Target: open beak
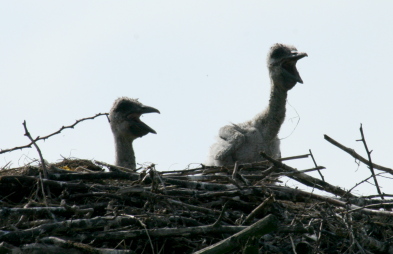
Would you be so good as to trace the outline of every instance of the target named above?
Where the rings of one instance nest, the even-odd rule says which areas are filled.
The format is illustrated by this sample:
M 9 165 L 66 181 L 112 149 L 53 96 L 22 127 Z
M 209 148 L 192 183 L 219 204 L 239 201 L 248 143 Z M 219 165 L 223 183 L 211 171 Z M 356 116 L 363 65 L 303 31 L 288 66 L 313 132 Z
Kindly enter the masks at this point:
M 143 114 L 150 113 L 159 113 L 161 112 L 157 109 L 149 106 L 145 106 L 143 105 L 138 111 L 134 113 L 130 113 L 128 116 L 129 122 L 132 127 L 133 131 L 132 131 L 136 136 L 141 137 L 149 133 L 152 133 L 157 134 L 156 131 L 140 120 L 140 116 Z
M 145 129 L 143 130 L 147 133 L 145 134 L 150 133 L 157 134 L 157 132 L 153 129 L 144 123 L 145 122 L 139 121 L 139 123 L 138 124 L 141 129 Z
M 297 61 L 304 57 L 308 56 L 307 53 L 301 52 L 292 52 L 294 53 L 290 56 L 286 57 L 283 61 L 281 65 L 284 70 L 293 78 L 297 81 L 295 82 L 303 83 L 303 82 L 297 69 L 296 66 Z

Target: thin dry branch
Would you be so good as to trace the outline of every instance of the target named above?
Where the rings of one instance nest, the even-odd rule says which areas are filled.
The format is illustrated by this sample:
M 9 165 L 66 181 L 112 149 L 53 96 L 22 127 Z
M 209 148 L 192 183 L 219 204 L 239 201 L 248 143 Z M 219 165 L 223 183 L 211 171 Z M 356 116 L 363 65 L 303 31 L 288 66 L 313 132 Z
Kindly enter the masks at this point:
M 371 158 L 371 152 L 373 151 L 369 151 L 367 144 L 365 139 L 363 129 L 361 124 L 360 128 L 361 138 L 362 139 L 357 141 L 362 141 L 364 145 L 368 158 L 368 166 L 371 172 L 372 176 L 374 180 L 375 186 L 379 195 L 380 195 L 381 199 L 384 199 L 383 195 L 381 191 L 375 174 L 372 161 Z
M 179 236 L 187 237 L 192 235 L 205 234 L 212 234 L 216 235 L 223 234 L 233 234 L 238 232 L 246 228 L 245 226 L 227 226 L 213 227 L 211 224 L 206 226 L 189 227 L 181 228 L 169 228 L 149 229 L 146 231 L 145 229 L 135 230 L 128 230 L 108 232 L 100 231 L 102 232 L 93 232 L 89 234 L 78 234 L 70 238 L 76 241 L 90 241 L 94 239 L 96 241 L 104 240 L 108 241 L 115 240 L 141 238 L 147 238 L 147 233 L 152 237 L 160 237 L 167 238 Z
M 265 234 L 266 234 L 275 230 L 278 228 L 278 219 L 273 215 L 269 215 L 250 226 L 235 234 L 230 237 L 219 242 L 206 248 L 193 253 L 195 254 L 206 254 L 223 253 L 227 253 L 235 248 L 239 247 L 239 244 L 245 244 L 248 239 L 252 237 L 258 238 Z
M 36 143 L 36 140 L 33 140 L 33 139 L 28 130 L 27 127 L 26 120 L 25 122 L 24 120 L 23 125 L 25 132 L 25 134 L 23 135 L 27 136 L 36 149 L 39 155 L 41 163 L 41 165 L 43 173 L 45 179 L 48 179 L 48 175 L 47 171 L 46 164 L 42 155 L 42 153 L 40 149 Z
M 84 219 L 68 220 L 60 222 L 54 223 L 48 223 L 34 228 L 23 230 L 10 232 L 4 231 L 0 231 L 0 242 L 5 241 L 11 243 L 21 243 L 33 241 L 37 236 L 41 236 L 58 234 L 61 232 L 66 232 L 72 229 L 76 230 L 87 229 L 91 230 L 94 229 L 101 228 L 105 226 L 134 225 L 139 225 L 139 221 L 136 219 L 128 216 L 110 217 L 105 217 L 101 216 L 90 219 Z
M 32 142 L 38 153 L 40 158 L 42 171 L 45 179 L 48 179 L 48 174 L 45 161 L 44 160 L 42 153 L 35 140 L 33 140 L 33 139 L 27 128 L 26 120 L 25 122 L 24 120 L 23 125 L 25 132 L 25 134 L 24 135 L 28 137 L 31 142 Z M 42 183 L 42 176 L 40 172 L 40 182 L 42 193 L 43 199 L 46 205 L 47 206 L 48 206 L 46 198 L 46 195 L 43 184 Z M 50 195 L 50 191 L 49 188 L 45 188 L 49 196 Z
M 258 214 L 262 213 L 265 208 L 266 210 L 266 207 L 272 205 L 270 204 L 274 202 L 274 197 L 275 196 L 271 195 L 266 199 L 257 207 L 246 217 L 242 224 L 244 225 L 248 225 L 255 217 Z
M 372 175 L 363 180 L 358 183 L 356 183 L 353 187 L 348 190 L 348 192 L 350 192 L 357 187 L 363 183 L 368 182 L 369 179 L 373 177 Z M 383 174 L 386 174 L 384 173 L 380 172 L 382 173 L 377 174 L 377 176 L 379 176 Z M 381 197 L 379 194 L 378 197 Z M 382 196 L 386 196 L 385 194 Z
M 287 187 L 277 186 L 268 186 L 272 190 L 277 190 L 277 192 L 274 192 L 276 199 L 283 198 L 287 200 L 300 201 L 308 200 L 312 199 L 327 202 L 333 205 L 358 211 L 370 215 L 374 215 L 392 217 L 393 219 L 393 212 L 387 211 L 382 211 L 370 209 L 351 204 L 350 205 L 347 201 L 343 201 L 325 196 L 320 195 L 313 193 L 311 193 L 297 189 L 292 189 Z M 285 195 L 283 190 L 285 189 Z
M 310 187 L 316 188 L 342 197 L 357 197 L 352 194 L 351 194 L 344 190 L 336 186 L 334 186 L 328 183 L 303 173 L 299 172 L 298 170 L 286 165 L 283 163 L 279 161 L 272 158 L 263 152 L 261 152 L 261 155 L 274 164 L 277 168 L 281 168 L 285 171 L 290 172 L 296 172 L 298 173 L 294 175 L 290 175 L 289 177 L 297 181 Z
M 69 128 L 73 128 L 79 123 L 86 120 L 91 120 L 96 118 L 97 117 L 105 115 L 106 115 L 107 117 L 108 113 L 99 113 L 95 115 L 95 116 L 83 118 L 75 121 L 76 122 L 68 126 L 63 126 L 58 130 L 52 133 L 42 137 L 39 136 L 32 140 L 29 144 L 8 149 L 0 149 L 0 154 L 1 154 L 17 150 L 27 148 L 31 148 L 32 145 L 36 142 L 41 140 L 45 140 L 51 137 L 60 133 L 64 130 Z
M 367 165 L 369 164 L 369 161 L 357 153 L 354 151 L 356 150 L 346 147 L 338 142 L 327 135 L 324 135 L 324 139 L 326 140 L 337 147 L 351 155 L 351 156 Z M 389 168 L 373 163 L 372 164 L 373 168 L 389 173 L 393 175 L 393 169 Z
M 312 153 L 311 149 L 309 149 L 310 155 L 315 166 L 317 169 L 318 166 L 314 157 Z M 318 172 L 321 177 L 322 181 L 325 181 L 324 177 L 320 171 L 319 169 Z

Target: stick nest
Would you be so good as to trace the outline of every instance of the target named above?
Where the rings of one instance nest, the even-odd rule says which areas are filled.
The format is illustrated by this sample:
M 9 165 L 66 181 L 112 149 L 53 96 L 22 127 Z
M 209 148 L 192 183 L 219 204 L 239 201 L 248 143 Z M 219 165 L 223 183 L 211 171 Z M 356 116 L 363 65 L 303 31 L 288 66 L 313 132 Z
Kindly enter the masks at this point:
M 65 160 L 56 164 L 47 165 L 47 180 L 41 175 L 42 167 L 30 166 L 0 171 L 0 253 L 193 253 L 393 253 L 393 248 L 390 243 L 393 235 L 393 215 L 390 211 L 392 201 L 357 197 L 339 188 L 300 172 L 272 159 L 261 163 L 238 165 L 227 167 L 209 167 L 202 165 L 196 168 L 177 171 L 158 172 L 153 165 L 148 166 L 132 171 L 104 163 L 85 160 Z M 280 175 L 286 175 L 305 184 L 329 192 L 327 196 L 278 185 L 274 183 Z

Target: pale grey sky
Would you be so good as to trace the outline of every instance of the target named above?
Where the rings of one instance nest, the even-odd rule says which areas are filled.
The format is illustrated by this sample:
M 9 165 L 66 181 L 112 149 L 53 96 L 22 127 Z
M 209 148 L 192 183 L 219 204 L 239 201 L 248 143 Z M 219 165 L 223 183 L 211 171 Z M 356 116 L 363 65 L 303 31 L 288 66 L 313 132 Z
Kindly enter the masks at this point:
M 120 96 L 139 98 L 142 103 L 158 108 L 162 113 L 145 115 L 142 120 L 157 131 L 158 135 L 148 135 L 134 142 L 138 163 L 155 162 L 158 170 L 183 169 L 190 163 L 204 162 L 219 128 L 231 122 L 236 123 L 248 120 L 267 106 L 270 86 L 266 65 L 266 55 L 271 45 L 277 42 L 292 44 L 310 56 L 299 61 L 298 68 L 304 82 L 289 92 L 287 118 L 279 136 L 283 138 L 281 148 L 283 156 L 300 155 L 312 150 L 319 164 L 328 167 L 323 171 L 326 181 L 349 189 L 370 174 L 364 164 L 359 169 L 353 158 L 324 140 L 324 133 L 365 156 L 363 145 L 355 140 L 360 138 L 359 128 L 362 123 L 374 162 L 389 167 L 393 167 L 391 151 L 393 121 L 391 115 L 392 103 L 393 16 L 391 12 L 393 4 L 389 1 L 156 1 L 4 1 L 0 9 L 0 105 L 3 119 L 0 126 L 0 148 L 4 149 L 27 144 L 22 124 L 25 119 L 32 136 L 46 135 L 81 118 L 108 111 L 115 99 Z M 93 159 L 114 163 L 114 151 L 112 136 L 106 117 L 82 123 L 73 130 L 68 130 L 39 144 L 46 160 L 53 162 L 60 160 L 61 156 Z M 39 156 L 33 148 L 0 155 L 0 167 L 11 161 L 14 167 L 24 164 Z M 301 169 L 313 167 L 312 160 L 290 161 L 291 166 Z M 366 184 L 357 189 L 356 194 L 375 194 L 375 187 Z M 391 181 L 381 180 L 384 192 L 393 193 Z

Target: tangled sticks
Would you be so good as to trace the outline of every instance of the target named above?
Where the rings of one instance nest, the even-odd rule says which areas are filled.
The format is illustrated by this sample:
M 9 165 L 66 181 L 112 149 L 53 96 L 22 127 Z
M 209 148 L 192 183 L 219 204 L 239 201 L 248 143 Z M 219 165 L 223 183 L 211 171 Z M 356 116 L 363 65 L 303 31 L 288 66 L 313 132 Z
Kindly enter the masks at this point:
M 393 253 L 388 241 L 393 235 L 391 223 L 393 202 L 384 194 L 384 200 L 356 196 L 348 191 L 305 174 L 311 170 L 322 170 L 320 166 L 307 170 L 299 171 L 285 164 L 286 158 L 275 160 L 266 156 L 270 160 L 251 164 L 239 164 L 229 167 L 200 166 L 195 168 L 176 171 L 159 172 L 151 165 L 138 168 L 134 171 L 127 171 L 120 167 L 96 161 L 80 160 L 65 160 L 60 163 L 48 165 L 47 177 L 40 177 L 41 166 L 32 166 L 0 170 L 0 252 L 22 253 L 30 251 L 80 253 L 92 252 L 103 253 L 213 253 L 219 250 L 228 253 L 235 253 L 254 248 L 267 253 L 313 253 L 317 252 L 332 253 L 355 253 L 361 252 L 384 253 Z M 270 183 L 271 179 L 275 179 L 279 176 L 287 176 L 308 186 L 313 186 L 341 197 L 334 198 Z M 382 167 L 373 163 L 373 169 L 378 170 Z M 303 159 L 311 155 L 294 157 Z

